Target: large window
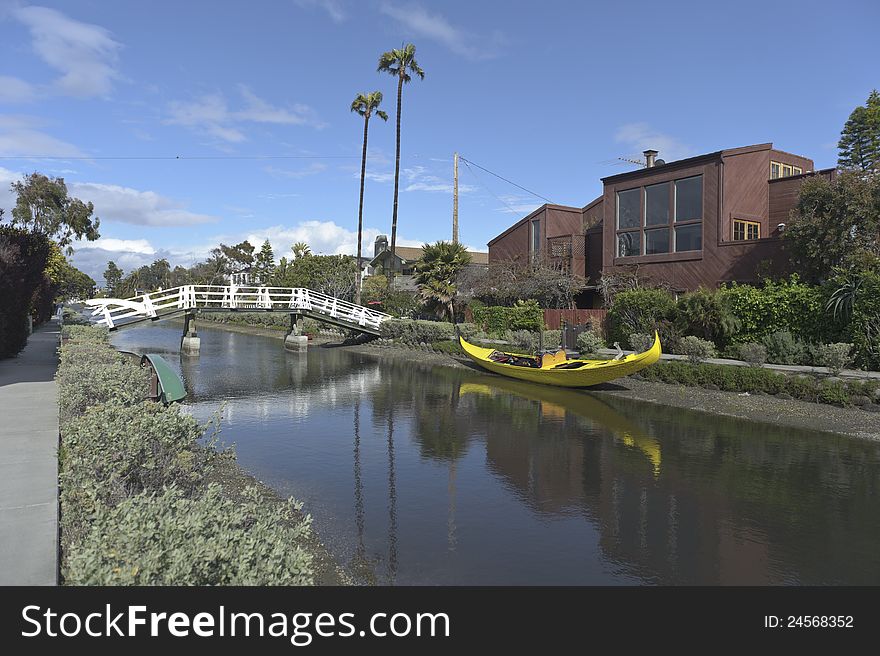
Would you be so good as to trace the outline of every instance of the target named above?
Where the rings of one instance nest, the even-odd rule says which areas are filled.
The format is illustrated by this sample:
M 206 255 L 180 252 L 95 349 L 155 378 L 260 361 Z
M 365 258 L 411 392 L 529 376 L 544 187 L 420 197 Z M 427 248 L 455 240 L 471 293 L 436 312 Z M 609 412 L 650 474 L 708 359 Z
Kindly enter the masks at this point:
M 770 179 L 775 179 L 783 177 L 788 177 L 794 175 L 799 175 L 803 173 L 802 168 L 794 165 L 773 161 L 770 162 Z
M 617 257 L 664 254 L 674 251 L 678 252 L 700 250 L 702 246 L 702 175 L 688 178 L 617 192 Z
M 753 240 L 760 239 L 760 223 L 758 222 L 745 220 L 733 220 L 733 240 Z

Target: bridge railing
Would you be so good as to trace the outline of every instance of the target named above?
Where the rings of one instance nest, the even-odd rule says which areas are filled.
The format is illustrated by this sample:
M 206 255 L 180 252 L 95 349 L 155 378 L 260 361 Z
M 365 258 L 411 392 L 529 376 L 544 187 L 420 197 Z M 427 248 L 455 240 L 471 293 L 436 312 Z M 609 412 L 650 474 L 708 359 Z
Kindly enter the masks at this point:
M 131 318 L 153 318 L 176 311 L 198 309 L 220 310 L 283 311 L 294 312 L 298 310 L 376 330 L 390 315 L 328 295 L 305 288 L 289 288 L 262 286 L 245 286 L 188 285 L 144 294 L 125 299 L 105 298 L 91 299 L 85 304 L 93 308 L 92 316 L 102 316 L 98 323 L 113 328 L 121 321 Z

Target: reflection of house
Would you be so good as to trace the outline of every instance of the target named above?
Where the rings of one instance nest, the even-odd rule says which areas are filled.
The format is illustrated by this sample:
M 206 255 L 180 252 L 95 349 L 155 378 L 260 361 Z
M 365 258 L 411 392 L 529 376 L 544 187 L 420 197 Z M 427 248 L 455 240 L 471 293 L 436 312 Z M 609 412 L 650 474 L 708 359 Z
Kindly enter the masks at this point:
M 786 273 L 788 264 L 781 238 L 790 210 L 796 205 L 800 184 L 810 175 L 834 176 L 834 169 L 813 172 L 813 160 L 774 149 L 771 143 L 724 150 L 668 163 L 656 159 L 657 151 L 647 150 L 644 168 L 603 178 L 604 193 L 582 209 L 546 204 L 489 242 L 490 261 L 506 259 L 541 260 L 587 278 L 587 290 L 593 289 L 600 273 L 613 273 L 632 269 L 636 264 L 641 274 L 683 292 L 703 286 L 715 287 L 724 282 L 756 282 L 759 270 L 779 274 Z M 583 303 L 598 302 L 594 295 L 584 294 Z
M 233 272 L 229 274 L 229 285 L 248 286 L 255 284 L 255 277 L 252 270 L 252 267 L 245 267 Z
M 374 252 L 373 259 L 366 264 L 366 275 L 373 275 L 385 274 L 390 270 L 395 273 L 395 284 L 398 288 L 409 289 L 415 289 L 413 278 L 415 271 L 415 265 L 422 256 L 423 251 L 421 247 L 412 247 L 396 246 L 394 256 L 392 257 L 388 237 L 384 235 L 378 235 L 374 243 Z M 485 269 L 488 265 L 488 252 L 467 251 L 471 257 L 470 267 Z

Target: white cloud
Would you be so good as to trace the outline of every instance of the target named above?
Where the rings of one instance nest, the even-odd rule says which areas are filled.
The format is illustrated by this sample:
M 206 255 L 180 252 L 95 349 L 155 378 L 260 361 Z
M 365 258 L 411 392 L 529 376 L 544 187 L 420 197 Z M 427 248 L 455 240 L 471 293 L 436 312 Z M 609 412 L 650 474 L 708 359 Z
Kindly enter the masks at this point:
M 454 192 L 452 180 L 431 174 L 425 166 L 417 165 L 405 168 L 401 172 L 401 178 L 408 183 L 403 188 L 403 192 L 412 192 L 416 191 L 450 193 Z M 365 175 L 366 179 L 381 183 L 388 183 L 393 182 L 394 178 L 393 172 L 385 172 L 367 171 Z M 476 187 L 465 184 L 459 184 L 459 193 L 470 193 L 476 190 Z M 359 177 L 359 171 L 352 175 Z
M 638 156 L 633 153 L 633 157 L 641 157 L 642 150 L 651 149 L 659 151 L 658 157 L 668 161 L 673 161 L 689 157 L 697 154 L 695 149 L 674 137 L 660 132 L 644 122 L 637 122 L 623 125 L 615 132 L 615 141 L 624 144 L 638 151 Z
M 379 8 L 382 13 L 394 19 L 414 35 L 431 39 L 443 45 L 453 52 L 469 59 L 484 59 L 496 57 L 504 40 L 500 33 L 496 32 L 489 37 L 476 35 L 451 24 L 442 14 L 429 12 L 426 8 L 418 4 L 399 5 L 384 1 Z
M 164 122 L 170 125 L 180 125 L 194 130 L 203 132 L 227 142 L 235 143 L 247 140 L 240 124 L 247 123 L 293 125 L 308 125 L 321 129 L 325 124 L 320 121 L 312 108 L 303 104 L 295 104 L 287 108 L 274 106 L 256 95 L 247 86 L 239 85 L 238 89 L 243 102 L 241 109 L 231 110 L 224 95 L 217 93 L 204 95 L 192 101 L 172 101 L 168 107 L 168 117 Z
M 541 206 L 541 202 L 534 201 L 530 196 L 514 195 L 501 195 L 496 198 L 501 199 L 502 205 L 496 208 L 497 211 L 513 214 L 520 216 L 525 216 Z
M 10 156 L 47 157 L 82 157 L 83 153 L 75 146 L 60 140 L 38 129 L 41 125 L 37 119 L 25 116 L 0 115 L 0 155 Z
M 163 196 L 153 191 L 143 191 L 121 186 L 87 182 L 68 182 L 68 189 L 72 195 L 84 201 L 89 201 L 95 204 L 95 215 L 100 217 L 103 222 L 117 222 L 152 226 L 173 227 L 218 221 L 217 217 L 192 212 L 185 209 L 183 203 Z
M 355 254 L 357 246 L 357 232 L 338 225 L 332 221 L 323 221 L 311 220 L 302 222 L 293 227 L 281 226 L 273 226 L 248 233 L 245 238 L 253 244 L 258 245 L 268 238 L 272 245 L 277 259 L 283 256 L 290 257 L 290 246 L 294 243 L 301 241 L 308 243 L 314 254 Z M 375 228 L 364 227 L 362 239 L 362 249 L 364 254 L 371 254 L 375 238 L 383 232 Z M 398 244 L 402 246 L 421 246 L 423 242 L 409 239 L 398 238 Z
M 111 91 L 113 82 L 119 75 L 116 67 L 121 44 L 114 40 L 108 30 L 97 25 L 77 21 L 54 9 L 36 6 L 26 6 L 13 9 L 11 14 L 30 29 L 34 50 L 48 65 L 62 74 L 55 82 L 56 89 L 67 95 L 85 97 L 106 95 Z
M 92 250 L 96 249 L 106 251 L 115 252 L 122 251 L 140 255 L 155 255 L 157 251 L 146 239 L 129 240 L 112 238 L 101 238 L 94 241 L 80 241 L 75 244 L 76 250 Z
M 339 0 L 295 0 L 295 3 L 302 8 L 310 8 L 317 7 L 325 11 L 334 22 L 340 23 L 346 20 L 348 16 L 347 12 L 343 7 Z
M 33 85 L 16 77 L 0 75 L 0 103 L 9 104 L 30 102 L 34 100 L 36 94 Z

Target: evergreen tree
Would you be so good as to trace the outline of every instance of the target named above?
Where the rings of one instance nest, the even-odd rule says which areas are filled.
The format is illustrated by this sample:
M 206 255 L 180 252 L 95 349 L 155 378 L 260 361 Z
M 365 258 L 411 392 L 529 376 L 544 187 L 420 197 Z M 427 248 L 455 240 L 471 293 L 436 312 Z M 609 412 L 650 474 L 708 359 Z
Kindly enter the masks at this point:
M 880 93 L 875 89 L 870 94 L 865 105 L 856 107 L 850 115 L 842 131 L 840 140 L 838 144 L 839 153 L 838 166 L 844 169 L 866 171 L 880 171 Z
M 123 277 L 123 270 L 118 267 L 113 261 L 109 261 L 106 269 L 103 275 L 104 277 L 108 293 L 111 296 L 115 296 Z
M 253 271 L 256 281 L 262 285 L 268 285 L 272 277 L 275 267 L 273 249 L 268 239 L 266 239 L 256 257 L 254 262 Z

